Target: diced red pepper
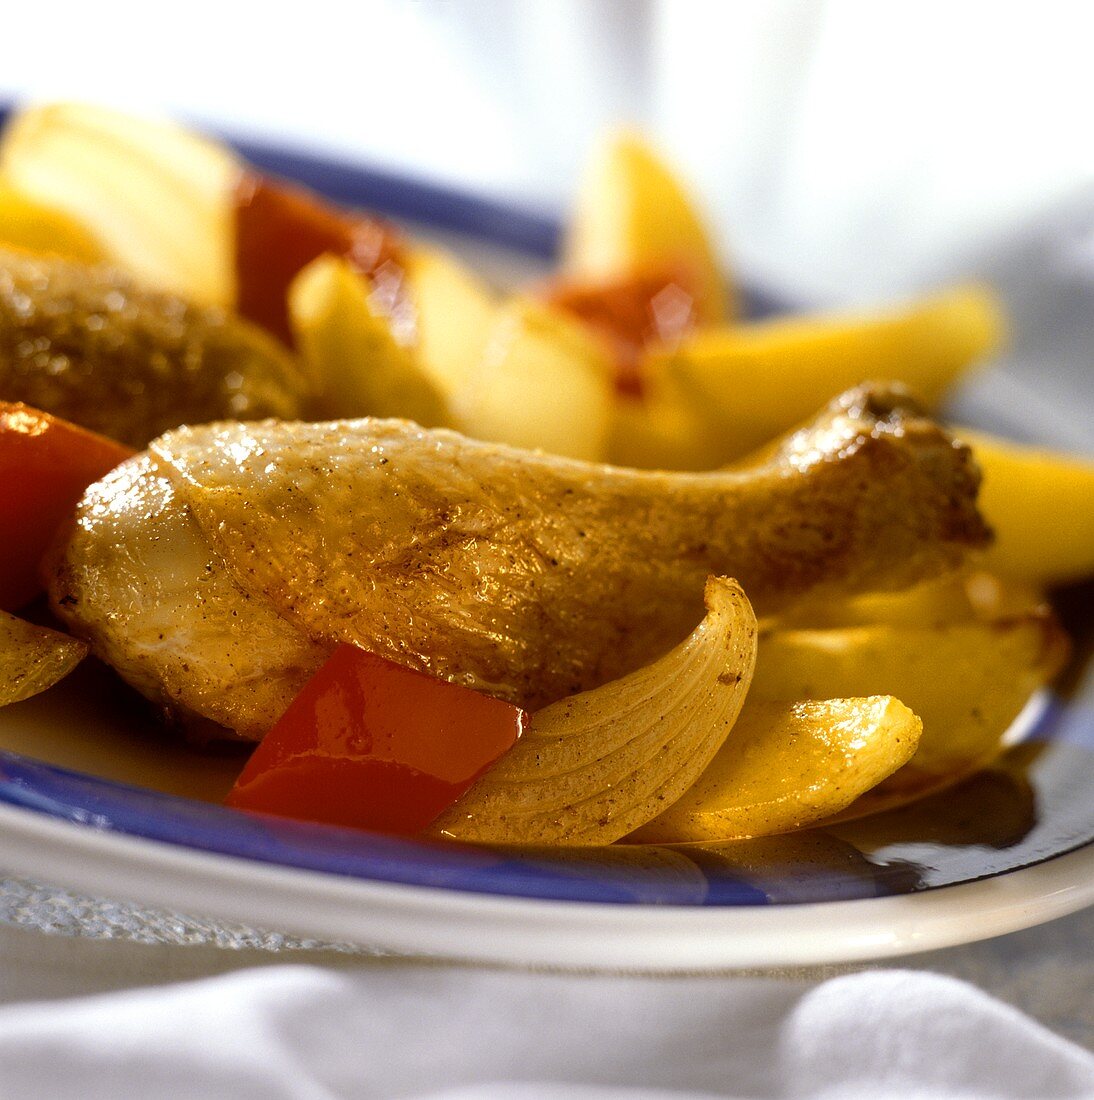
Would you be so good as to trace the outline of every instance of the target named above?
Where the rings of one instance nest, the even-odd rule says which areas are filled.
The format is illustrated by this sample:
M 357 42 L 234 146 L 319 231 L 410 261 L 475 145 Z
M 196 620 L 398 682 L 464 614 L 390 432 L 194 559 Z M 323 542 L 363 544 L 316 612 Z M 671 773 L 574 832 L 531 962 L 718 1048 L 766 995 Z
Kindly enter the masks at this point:
M 581 319 L 606 341 L 612 353 L 616 367 L 615 391 L 623 397 L 642 398 L 646 386 L 641 373 L 642 350 L 649 342 L 674 343 L 695 327 L 697 319 L 696 297 L 690 287 L 692 283 L 684 271 L 671 271 L 667 269 L 633 274 L 611 281 L 583 283 L 563 280 L 552 284 L 545 291 L 546 301 Z
M 68 517 L 86 488 L 135 452 L 120 444 L 24 404 L 0 402 L 0 610 L 14 610 L 26 604 L 40 591 L 39 564 L 62 522 Z
M 305 820 L 401 834 L 418 833 L 458 799 L 519 737 L 528 716 L 513 705 L 402 666 L 354 646 L 342 645 L 309 681 L 253 753 L 226 801 L 232 807 Z
M 386 265 L 399 265 L 401 242 L 394 228 L 382 220 L 328 203 L 309 190 L 248 171 L 237 187 L 235 208 L 237 311 L 293 346 L 286 301 L 288 288 L 296 273 L 324 252 L 342 256 L 365 275 L 371 277 Z

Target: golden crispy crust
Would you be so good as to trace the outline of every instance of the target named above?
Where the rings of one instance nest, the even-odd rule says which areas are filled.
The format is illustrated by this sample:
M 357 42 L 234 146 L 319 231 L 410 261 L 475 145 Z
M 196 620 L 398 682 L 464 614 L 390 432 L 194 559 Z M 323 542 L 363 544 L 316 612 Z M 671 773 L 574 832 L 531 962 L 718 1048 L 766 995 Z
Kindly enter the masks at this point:
M 112 268 L 0 250 L 0 400 L 22 401 L 139 448 L 160 434 L 183 423 L 197 423 L 230 417 L 240 420 L 300 416 L 304 410 L 305 387 L 292 355 L 260 330 L 216 308 L 194 306 L 173 295 L 147 290 Z
M 440 675 L 534 707 L 612 679 L 667 651 L 701 619 L 703 583 L 710 574 L 735 576 L 761 614 L 817 594 L 900 587 L 950 568 L 989 537 L 975 507 L 978 476 L 967 448 L 955 443 L 895 386 L 873 386 L 845 394 L 809 425 L 746 466 L 700 474 L 644 472 L 571 461 L 479 442 L 399 421 L 360 420 L 322 424 L 223 424 L 171 432 L 151 449 L 217 557 L 249 596 L 265 601 L 306 637 L 326 647 L 347 640 Z

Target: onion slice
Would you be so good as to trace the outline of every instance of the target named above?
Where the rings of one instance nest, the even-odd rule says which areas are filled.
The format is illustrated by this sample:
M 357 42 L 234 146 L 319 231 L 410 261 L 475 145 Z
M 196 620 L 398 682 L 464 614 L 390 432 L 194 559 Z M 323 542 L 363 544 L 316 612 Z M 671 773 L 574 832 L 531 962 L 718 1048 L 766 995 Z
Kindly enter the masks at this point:
M 737 718 L 752 679 L 756 649 L 756 620 L 748 599 L 736 581 L 710 577 L 705 589 L 706 616 L 684 642 L 655 662 L 627 676 L 553 704 L 535 713 L 519 742 L 431 827 L 431 832 L 458 840 L 522 844 L 591 845 L 612 843 L 661 813 L 697 779 L 720 748 Z
M 21 701 L 45 690 L 68 674 L 87 654 L 88 648 L 84 643 L 54 630 L 34 625 L 5 612 L 0 612 L 0 706 Z

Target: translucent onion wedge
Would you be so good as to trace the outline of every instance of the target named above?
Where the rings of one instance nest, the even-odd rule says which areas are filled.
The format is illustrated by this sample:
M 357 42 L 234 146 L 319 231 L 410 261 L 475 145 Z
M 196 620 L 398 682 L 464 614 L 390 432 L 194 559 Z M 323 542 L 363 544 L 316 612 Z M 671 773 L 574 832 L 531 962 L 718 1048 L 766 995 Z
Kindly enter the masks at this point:
M 84 643 L 54 630 L 34 625 L 0 610 L 0 706 L 21 701 L 45 690 L 68 674 L 87 654 L 88 648 Z
M 725 840 L 766 836 L 808 825 L 841 811 L 912 758 L 923 727 L 917 716 L 897 699 L 882 697 L 780 703 L 748 701 L 731 733 L 707 769 L 676 803 L 633 835 L 635 840 L 658 843 Z
M 298 273 L 287 290 L 290 324 L 313 388 L 320 396 L 324 414 L 335 417 L 379 416 L 407 418 L 429 428 L 445 422 L 446 406 L 435 385 L 420 367 L 413 353 L 398 343 L 387 318 L 373 306 L 367 281 L 345 260 L 329 254 L 318 257 Z
M 755 660 L 756 626 L 752 608 L 736 581 L 711 577 L 706 586 L 707 615 L 687 639 L 667 655 L 628 676 L 548 706 L 533 716 L 523 738 L 432 827 L 431 832 L 462 840 L 506 843 L 587 845 L 612 843 L 645 823 L 680 796 L 704 770 L 735 723 L 750 683 Z
M 25 195 L 63 211 L 84 226 L 100 246 L 107 259 L 152 287 L 172 291 L 201 304 L 230 305 L 234 298 L 233 196 L 240 169 L 235 155 L 218 143 L 199 137 L 170 122 L 137 118 L 94 106 L 68 103 L 35 107 L 22 111 L 7 125 L 0 150 L 0 178 Z

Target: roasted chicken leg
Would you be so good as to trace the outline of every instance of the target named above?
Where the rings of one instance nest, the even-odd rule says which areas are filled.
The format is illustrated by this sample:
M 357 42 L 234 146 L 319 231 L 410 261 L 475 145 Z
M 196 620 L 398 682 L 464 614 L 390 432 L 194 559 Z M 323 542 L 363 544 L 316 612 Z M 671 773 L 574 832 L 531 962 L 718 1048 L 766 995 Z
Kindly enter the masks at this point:
M 135 447 L 182 423 L 197 423 L 229 417 L 241 420 L 301 416 L 307 395 L 304 379 L 292 355 L 266 333 L 218 308 L 195 306 L 175 296 L 138 286 L 131 278 L 106 266 L 91 266 L 52 257 L 0 250 L 0 400 L 25 402 Z
M 356 643 L 413 666 L 534 708 L 616 677 L 669 650 L 702 618 L 704 581 L 711 574 L 735 576 L 761 614 L 818 594 L 900 587 L 953 566 L 989 536 L 975 506 L 978 475 L 967 448 L 954 442 L 895 386 L 851 390 L 805 427 L 744 466 L 697 474 L 634 471 L 524 452 L 392 420 L 207 425 L 170 432 L 88 491 L 55 571 L 50 594 L 60 616 L 142 691 L 173 709 L 202 715 L 249 737 L 262 737 L 305 677 L 339 641 Z

